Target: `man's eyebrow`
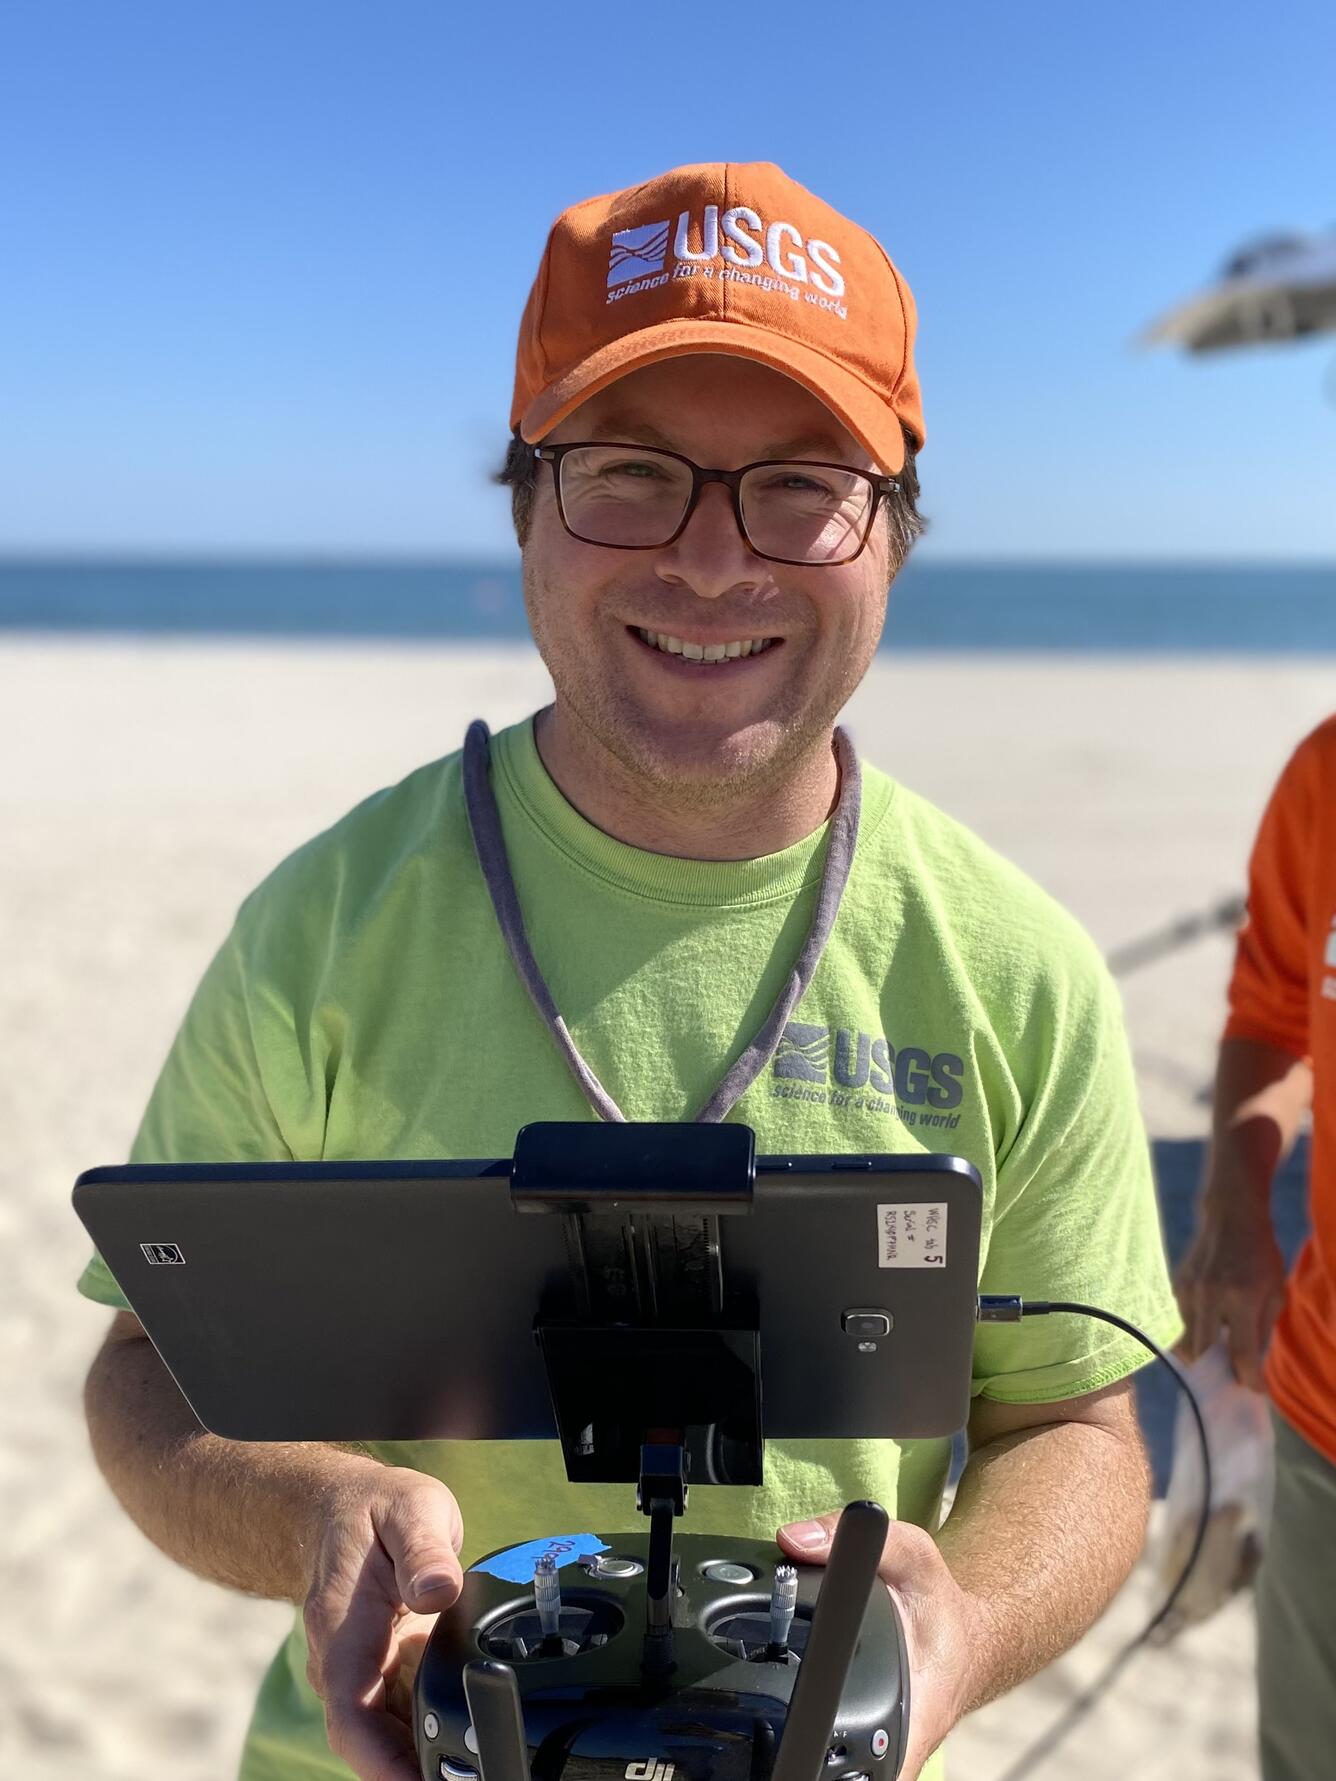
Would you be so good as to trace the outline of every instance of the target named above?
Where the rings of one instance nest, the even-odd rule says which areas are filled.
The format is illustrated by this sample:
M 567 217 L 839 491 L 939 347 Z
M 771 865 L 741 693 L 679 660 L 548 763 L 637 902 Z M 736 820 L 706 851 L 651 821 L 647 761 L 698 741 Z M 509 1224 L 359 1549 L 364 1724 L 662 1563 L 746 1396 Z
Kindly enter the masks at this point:
M 613 412 L 592 424 L 590 437 L 648 445 L 680 453 L 680 445 L 651 422 Z M 769 444 L 759 452 L 756 461 L 799 458 L 812 455 L 835 461 L 844 461 L 849 449 L 839 444 L 833 435 L 822 432 L 810 432 Z
M 817 453 L 839 461 L 848 454 L 848 448 L 839 444 L 833 436 L 819 431 L 794 437 L 772 444 L 765 453 L 765 457 L 784 458 L 800 457 L 812 453 Z
M 624 441 L 645 444 L 676 452 L 679 448 L 672 439 L 651 423 L 642 419 L 635 419 L 614 412 L 593 423 L 591 429 L 591 438 L 605 438 L 611 441 Z

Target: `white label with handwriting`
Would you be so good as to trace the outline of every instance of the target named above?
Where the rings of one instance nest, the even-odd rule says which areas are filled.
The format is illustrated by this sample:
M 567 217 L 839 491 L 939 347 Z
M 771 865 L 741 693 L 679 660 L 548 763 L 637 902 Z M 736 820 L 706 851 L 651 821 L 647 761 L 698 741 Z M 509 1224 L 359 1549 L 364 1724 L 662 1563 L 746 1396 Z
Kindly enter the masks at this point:
M 883 1268 L 919 1268 L 944 1266 L 947 1258 L 947 1205 L 943 1202 L 878 1205 L 879 1265 Z

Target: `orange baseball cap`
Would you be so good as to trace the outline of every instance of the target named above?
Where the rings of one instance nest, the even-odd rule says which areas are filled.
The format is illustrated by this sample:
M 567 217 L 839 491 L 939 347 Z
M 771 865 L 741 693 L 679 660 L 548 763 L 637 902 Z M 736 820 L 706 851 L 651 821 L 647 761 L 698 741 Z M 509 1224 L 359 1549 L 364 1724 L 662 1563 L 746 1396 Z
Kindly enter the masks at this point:
M 528 442 L 537 442 L 590 395 L 634 369 L 674 356 L 715 351 L 753 359 L 795 379 L 829 407 L 889 474 L 904 465 L 903 423 L 921 446 L 925 435 L 913 350 L 917 314 L 909 288 L 878 241 L 770 163 L 711 163 L 679 167 L 646 183 L 571 206 L 554 223 L 521 321 L 511 422 Z

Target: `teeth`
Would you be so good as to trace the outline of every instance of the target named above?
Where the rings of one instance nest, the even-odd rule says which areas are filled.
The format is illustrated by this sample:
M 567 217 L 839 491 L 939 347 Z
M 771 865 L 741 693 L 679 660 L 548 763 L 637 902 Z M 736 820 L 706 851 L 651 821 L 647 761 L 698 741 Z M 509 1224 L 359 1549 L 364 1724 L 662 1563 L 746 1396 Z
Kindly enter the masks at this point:
M 773 639 L 751 639 L 719 644 L 702 645 L 684 641 L 666 634 L 655 633 L 643 628 L 638 628 L 638 634 L 648 644 L 667 653 L 678 654 L 689 660 L 711 663 L 758 654 L 771 646 Z

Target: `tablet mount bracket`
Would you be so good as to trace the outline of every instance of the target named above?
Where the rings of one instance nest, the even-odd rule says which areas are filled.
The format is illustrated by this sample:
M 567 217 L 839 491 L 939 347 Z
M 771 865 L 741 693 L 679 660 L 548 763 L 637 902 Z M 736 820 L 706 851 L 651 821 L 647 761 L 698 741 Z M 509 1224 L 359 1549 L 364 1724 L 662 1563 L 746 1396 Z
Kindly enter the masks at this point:
M 557 1215 L 564 1219 L 568 1270 L 565 1292 L 541 1306 L 534 1323 L 568 1476 L 572 1482 L 634 1482 L 637 1508 L 650 1519 L 643 1667 L 648 1674 L 664 1675 L 673 1668 L 674 1521 L 686 1511 L 691 1474 L 710 1482 L 758 1486 L 762 1481 L 759 1319 L 755 1297 L 725 1288 L 719 1220 L 750 1213 L 756 1169 L 751 1128 L 733 1126 L 654 1127 L 652 1143 L 643 1127 L 542 1124 L 524 1127 L 516 1137 L 510 1196 L 518 1213 Z

